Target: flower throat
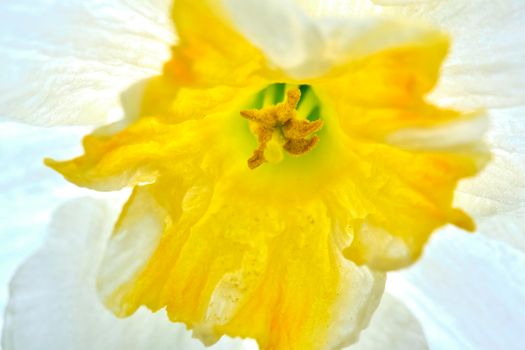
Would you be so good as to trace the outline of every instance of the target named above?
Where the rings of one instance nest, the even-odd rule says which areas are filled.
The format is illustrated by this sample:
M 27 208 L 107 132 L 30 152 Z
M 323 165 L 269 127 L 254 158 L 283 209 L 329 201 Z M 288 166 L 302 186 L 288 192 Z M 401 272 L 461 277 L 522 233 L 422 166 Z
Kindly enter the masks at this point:
M 241 116 L 249 120 L 252 133 L 257 137 L 258 146 L 247 162 L 250 169 L 255 169 L 266 162 L 273 163 L 280 163 L 283 158 L 283 150 L 289 154 L 295 156 L 303 155 L 313 149 L 320 139 L 315 133 L 323 127 L 323 121 L 319 119 L 319 101 L 309 86 L 305 85 L 288 89 L 284 94 L 285 84 L 273 84 L 259 93 L 263 99 L 259 103 L 262 107 L 254 109 L 240 111 Z M 285 95 L 284 101 L 278 102 L 281 96 Z

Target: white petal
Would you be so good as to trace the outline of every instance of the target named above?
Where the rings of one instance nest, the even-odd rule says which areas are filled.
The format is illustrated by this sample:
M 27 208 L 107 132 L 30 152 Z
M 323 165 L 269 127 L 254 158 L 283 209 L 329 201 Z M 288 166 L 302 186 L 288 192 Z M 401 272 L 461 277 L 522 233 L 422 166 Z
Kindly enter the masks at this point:
M 368 0 L 354 0 L 350 1 L 344 0 L 326 0 L 322 1 L 316 0 L 295 0 L 299 5 L 305 9 L 308 14 L 315 17 L 330 17 L 332 18 L 349 16 L 350 15 L 372 15 L 380 11 L 382 7 L 374 5 L 372 1 Z
M 495 241 L 482 235 L 468 235 L 452 229 L 440 232 L 433 237 L 422 259 L 410 269 L 393 275 L 387 289 L 407 304 L 421 322 L 431 349 L 436 350 L 460 349 L 465 350 L 490 350 L 497 349 L 520 350 L 523 345 L 523 326 L 525 322 L 525 314 L 522 310 L 525 306 L 525 253 L 501 242 Z
M 0 80 L 0 117 L 11 118 L 25 122 L 40 125 L 103 123 L 112 109 L 118 108 L 120 92 L 139 79 L 156 74 L 169 56 L 169 47 L 174 37 L 168 16 L 170 0 L 160 0 L 145 2 L 137 0 L 129 1 L 119 0 L 108 2 L 76 0 L 70 1 L 18 0 L 0 2 L 0 64 L 3 74 Z
M 169 322 L 163 313 L 152 314 L 148 311 L 142 309 L 132 317 L 125 319 L 119 319 L 101 306 L 95 291 L 95 278 L 103 251 L 116 216 L 103 201 L 86 198 L 71 202 L 59 209 L 54 218 L 50 231 L 50 236 L 43 248 L 32 257 L 20 268 L 11 284 L 11 297 L 6 311 L 2 342 L 3 349 L 8 350 L 52 349 L 61 350 L 77 349 L 81 350 L 104 349 L 126 350 L 153 349 L 206 349 L 201 343 L 191 338 L 182 325 Z M 210 349 L 242 349 L 242 342 L 238 340 L 223 339 L 220 343 Z
M 462 181 L 456 192 L 454 205 L 465 209 L 476 218 L 478 232 L 491 238 L 500 240 L 525 253 L 525 141 L 522 136 L 525 132 L 525 107 L 507 109 L 497 109 L 492 111 L 488 136 L 488 141 L 492 148 L 493 159 L 482 173 L 474 178 Z
M 320 19 L 319 23 L 325 44 L 324 50 L 320 58 L 325 60 L 327 67 L 335 66 L 389 49 L 399 47 L 432 43 L 443 38 L 441 32 L 424 24 L 411 21 L 399 21 L 376 16 L 359 16 L 352 14 L 345 18 Z M 311 55 L 319 57 L 321 53 L 312 51 Z
M 515 249 L 521 250 L 525 255 L 525 205 L 523 202 L 522 206 L 518 209 L 478 220 L 478 231 L 482 234 L 492 239 L 498 240 L 507 244 Z
M 433 0 L 372 0 L 372 2 L 378 5 L 402 5 L 418 3 L 422 3 L 431 1 L 435 1 Z
M 346 10 L 348 15 L 346 18 L 321 19 L 306 15 L 303 8 L 309 9 L 311 4 L 305 3 L 300 4 L 289 0 L 282 1 L 276 0 L 265 1 L 249 0 L 224 0 L 223 4 L 227 14 L 239 31 L 265 53 L 273 64 L 284 70 L 291 76 L 298 79 L 315 77 L 324 74 L 331 68 L 351 60 L 356 60 L 390 48 L 420 43 L 441 34 L 426 26 L 405 21 L 390 20 L 385 18 L 368 16 L 362 16 L 374 11 L 374 7 L 369 3 L 365 5 L 360 3 L 351 5 L 352 10 Z
M 380 349 L 399 350 L 427 350 L 428 348 L 423 331 L 419 322 L 406 306 L 392 295 L 385 293 L 378 308 L 375 313 L 369 326 L 361 335 L 358 344 L 346 348 L 349 350 L 376 350 Z
M 42 160 L 45 156 L 70 157 L 81 151 L 79 139 L 88 131 L 87 128 L 74 127 L 54 128 L 43 131 L 39 128 L 17 123 L 0 123 L 0 163 L 2 167 L 0 174 L 0 237 L 0 310 L 3 310 L 7 299 L 7 284 L 17 266 L 32 252 L 38 247 L 41 242 L 47 224 L 53 210 L 61 201 L 87 193 L 86 191 L 64 181 L 62 177 L 50 169 L 44 166 Z
M 264 1 L 254 0 L 224 0 L 224 8 L 240 32 L 262 50 L 275 65 L 286 70 L 294 76 L 302 76 L 314 74 L 324 69 L 323 62 L 318 58 L 312 57 L 312 52 L 323 52 L 323 43 L 320 31 L 315 21 L 308 17 L 296 4 L 288 0 L 268 0 Z
M 489 221 L 499 226 L 498 230 L 483 230 L 493 236 L 498 232 L 505 233 L 504 227 L 510 228 L 516 225 L 521 225 L 525 219 L 523 213 L 525 209 L 525 142 L 522 135 L 525 135 L 525 108 L 514 108 L 510 109 L 500 109 L 492 110 L 489 130 L 487 138 L 493 154 L 493 159 L 482 173 L 474 178 L 463 181 L 456 192 L 455 205 L 464 208 L 470 213 L 474 215 L 480 226 Z M 501 217 L 497 215 L 506 215 Z
M 451 53 L 443 68 L 441 82 L 431 97 L 441 104 L 462 108 L 499 107 L 509 107 L 525 104 L 525 34 L 523 23 L 525 19 L 525 2 L 518 0 L 441 0 L 403 6 L 384 7 L 384 12 L 401 16 L 426 20 L 442 28 L 451 34 L 453 41 Z

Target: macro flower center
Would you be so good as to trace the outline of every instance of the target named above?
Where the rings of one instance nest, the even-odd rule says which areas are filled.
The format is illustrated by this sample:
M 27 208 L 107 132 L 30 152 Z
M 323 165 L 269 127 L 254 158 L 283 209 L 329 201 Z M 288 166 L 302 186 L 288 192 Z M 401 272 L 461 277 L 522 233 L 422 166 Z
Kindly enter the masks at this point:
M 252 133 L 257 137 L 258 145 L 247 163 L 250 169 L 255 169 L 266 162 L 273 163 L 280 163 L 283 158 L 283 150 L 294 156 L 303 155 L 313 149 L 320 139 L 315 133 L 323 127 L 323 121 L 319 119 L 312 121 L 308 120 L 305 115 L 298 112 L 299 104 L 309 104 L 310 109 L 317 104 L 317 100 L 312 92 L 301 99 L 301 90 L 298 86 L 287 90 L 285 100 L 278 103 L 273 102 L 280 88 L 284 88 L 284 84 L 275 84 L 263 91 L 264 101 L 261 108 L 240 111 L 241 116 L 249 120 Z M 303 85 L 303 90 L 310 92 L 309 87 Z

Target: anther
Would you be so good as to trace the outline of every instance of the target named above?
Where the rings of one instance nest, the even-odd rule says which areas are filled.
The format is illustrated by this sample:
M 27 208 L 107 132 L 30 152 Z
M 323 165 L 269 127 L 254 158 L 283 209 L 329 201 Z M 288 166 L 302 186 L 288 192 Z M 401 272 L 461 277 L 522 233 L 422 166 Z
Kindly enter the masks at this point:
M 298 117 L 296 109 L 301 97 L 301 92 L 298 88 L 287 90 L 286 100 L 275 105 L 264 107 L 260 109 L 244 110 L 240 112 L 241 116 L 247 119 L 254 124 L 253 131 L 258 140 L 258 146 L 248 161 L 248 165 L 250 169 L 254 169 L 268 161 L 265 157 L 264 153 L 268 143 L 272 138 L 273 133 L 277 130 L 282 134 L 282 149 L 286 150 L 290 155 L 298 156 L 306 153 L 313 149 L 319 140 L 319 136 L 310 136 L 322 128 L 323 123 L 320 119 L 313 122 Z

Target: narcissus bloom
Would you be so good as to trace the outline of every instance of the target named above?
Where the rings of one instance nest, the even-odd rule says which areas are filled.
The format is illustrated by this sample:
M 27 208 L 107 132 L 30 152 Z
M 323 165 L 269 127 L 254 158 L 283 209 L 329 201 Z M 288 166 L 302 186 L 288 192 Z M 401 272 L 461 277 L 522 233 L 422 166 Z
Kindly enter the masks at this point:
M 161 76 L 147 81 L 137 114 L 123 125 L 113 125 L 98 130 L 84 139 L 85 155 L 70 161 L 46 163 L 77 185 L 103 191 L 133 187 L 133 191 L 120 216 L 101 267 L 98 284 L 104 303 L 119 316 L 130 316 L 143 304 L 155 312 L 165 307 L 172 322 L 183 322 L 208 345 L 225 335 L 256 339 L 261 349 L 332 349 L 353 343 L 376 307 L 383 288 L 384 275 L 368 268 L 384 271 L 406 266 L 419 256 L 425 242 L 434 229 L 450 222 L 468 230 L 475 229 L 470 217 L 452 206 L 453 191 L 459 179 L 476 174 L 489 158 L 481 143 L 480 113 L 463 113 L 434 107 L 423 99 L 436 83 L 441 63 L 448 50 L 448 37 L 434 29 L 380 19 L 357 21 L 352 29 L 368 25 L 357 37 L 345 38 L 351 28 L 317 27 L 302 60 L 293 47 L 277 47 L 267 54 L 230 24 L 236 19 L 250 30 L 272 31 L 248 20 L 250 11 L 259 11 L 278 20 L 281 5 L 269 11 L 268 5 L 232 5 L 177 0 L 172 11 L 179 39 Z M 278 65 L 283 55 L 290 59 Z M 271 36 L 279 39 L 281 29 Z
M 204 344 L 212 344 L 224 335 L 255 339 L 261 349 L 336 349 L 355 342 L 377 306 L 383 290 L 385 272 L 408 266 L 420 256 L 431 233 L 448 223 L 471 232 L 475 228 L 472 219 L 452 202 L 459 181 L 477 174 L 491 157 L 481 138 L 487 127 L 483 105 L 441 107 L 427 98 L 439 79 L 442 64 L 451 46 L 448 34 L 420 23 L 371 15 L 330 21 L 315 20 L 287 2 L 224 2 L 177 0 L 171 11 L 179 39 L 160 75 L 137 84 L 124 95 L 125 120 L 98 129 L 84 139 L 85 155 L 69 161 L 46 160 L 47 164 L 77 185 L 100 191 L 115 191 L 127 187 L 134 189 L 118 219 L 98 270 L 97 287 L 105 305 L 118 316 L 131 316 L 143 305 L 153 311 L 165 309 L 171 321 L 184 323 Z M 382 9 L 367 5 L 355 3 L 356 8 Z

